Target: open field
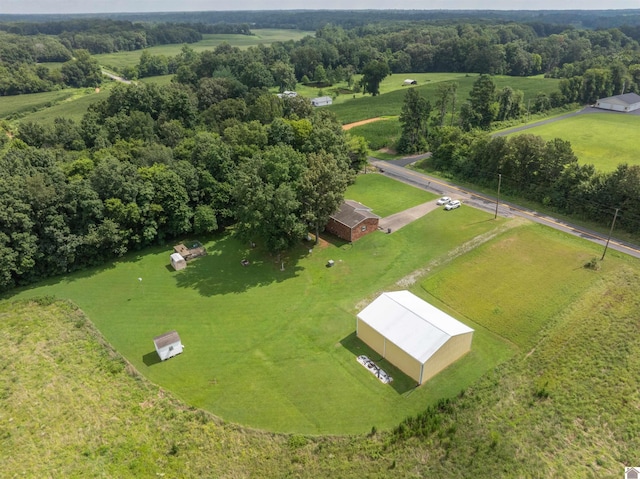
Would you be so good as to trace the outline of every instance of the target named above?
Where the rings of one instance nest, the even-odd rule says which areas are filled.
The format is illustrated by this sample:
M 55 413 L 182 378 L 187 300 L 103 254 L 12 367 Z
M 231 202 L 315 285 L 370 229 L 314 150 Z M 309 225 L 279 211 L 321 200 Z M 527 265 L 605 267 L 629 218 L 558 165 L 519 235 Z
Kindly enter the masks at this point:
M 401 135 L 402 131 L 402 126 L 399 121 L 398 117 L 392 117 L 390 118 L 384 118 L 378 121 L 370 123 L 360 126 L 354 127 L 349 130 L 350 134 L 364 137 L 367 141 L 371 150 L 378 150 L 384 147 L 394 147 Z
M 50 295 L 73 300 L 90 317 L 111 344 L 150 380 L 172 391 L 190 404 L 213 412 L 226 420 L 274 431 L 310 433 L 362 433 L 374 426 L 385 429 L 443 397 L 452 397 L 513 354 L 514 349 L 482 327 L 471 323 L 476 330 L 474 351 L 423 387 L 414 390 L 414 382 L 382 362 L 396 380 L 391 386 L 383 385 L 354 360 L 356 356 L 369 350 L 354 338 L 355 314 L 382 290 L 399 288 L 396 282 L 431 261 L 439 261 L 454 247 L 493 230 L 508 220 L 489 221 L 491 215 L 469 208 L 461 208 L 454 217 L 439 209 L 392 235 L 374 232 L 352 245 L 334 241 L 317 246 L 309 254 L 307 244 L 290 254 L 283 273 L 276 262 L 257 248 L 253 250 L 228 235 L 219 236 L 206 243 L 210 255 L 192 262 L 186 270 L 175 273 L 168 266 L 169 247 L 156 247 L 140 255 L 130 255 L 110 265 L 56 279 L 18 293 L 17 298 Z M 380 213 L 392 212 L 391 205 L 416 204 L 433 195 L 376 175 L 362 175 L 355 190 L 346 196 L 365 201 Z M 185 353 L 165 363 L 158 363 L 151 338 L 171 329 L 178 329 L 186 346 Z M 357 195 L 361 181 L 370 184 L 375 195 Z M 336 266 L 329 269 L 324 266 L 329 258 L 335 260 Z M 246 257 L 252 264 L 244 269 L 239 261 Z
M 437 88 L 437 83 L 444 81 L 458 81 L 457 100 L 457 109 L 467 98 L 477 75 L 444 73 L 432 74 L 395 74 L 388 77 L 381 83 L 381 95 L 375 97 L 359 94 L 347 101 L 338 101 L 333 105 L 326 107 L 335 112 L 337 116 L 343 124 L 374 117 L 383 116 L 396 116 L 400 114 L 404 100 L 404 93 L 407 88 L 417 88 L 421 94 L 434 105 Z M 494 81 L 498 89 L 508 86 L 524 92 L 525 102 L 540 92 L 548 93 L 557 90 L 559 81 L 555 79 L 548 79 L 537 77 L 526 78 L 502 76 L 495 76 Z M 402 81 L 408 77 L 418 80 L 418 85 L 413 87 L 402 87 Z
M 114 82 L 107 82 L 102 85 L 98 94 L 92 89 L 82 89 L 82 94 L 71 97 L 55 105 L 24 115 L 20 121 L 28 121 L 41 122 L 47 124 L 53 124 L 54 120 L 59 117 L 63 117 L 71 119 L 79 123 L 90 105 L 104 99 L 109 95 L 109 91 Z
M 0 302 L 0 332 L 5 342 L 0 352 L 0 463 L 15 474 L 24 477 L 207 477 L 233 478 L 240 477 L 356 478 L 419 477 L 449 479 L 452 471 L 471 470 L 476 478 L 515 477 L 620 477 L 625 465 L 640 464 L 640 419 L 638 415 L 640 360 L 631 340 L 640 334 L 637 312 L 640 307 L 640 268 L 637 260 L 611 252 L 600 271 L 589 271 L 592 279 L 570 304 L 544 324 L 532 350 L 523 351 L 476 381 L 447 406 L 405 422 L 394 431 L 354 436 L 315 436 L 270 434 L 223 424 L 206 413 L 189 408 L 171 393 L 139 377 L 104 341 L 84 315 L 70 304 L 43 300 L 37 303 Z M 550 251 L 569 251 L 577 261 L 576 251 L 588 250 L 589 244 L 534 225 L 515 228 L 480 249 L 484 254 L 468 256 L 473 275 L 478 277 L 478 263 L 505 262 L 497 244 L 505 245 L 509 237 L 526 248 L 531 237 L 547 240 Z M 463 255 L 435 273 L 454 286 L 467 274 Z M 557 292 L 531 283 L 531 298 L 523 298 L 526 308 L 549 299 L 557 305 Z M 128 317 L 134 335 L 140 323 L 153 317 Z M 92 273 L 67 279 L 87 286 Z M 477 292 L 458 294 L 451 305 L 457 310 L 459 301 Z M 188 345 L 185 353 L 164 365 L 176 364 L 190 354 Z M 362 399 L 359 413 L 365 412 L 369 402 Z M 493 274 L 480 276 L 498 285 Z M 524 282 L 522 274 L 515 277 L 519 289 Z M 512 276 L 508 270 L 501 282 L 508 283 Z M 531 265 L 526 261 L 521 267 L 525 272 Z M 131 259 L 133 265 L 145 259 Z M 553 298 L 536 296 L 551 293 Z M 510 310 L 516 320 L 519 312 Z M 543 256 L 538 262 L 549 264 Z
M 6 96 L 1 98 L 0 105 L 0 119 L 8 119 L 51 106 L 59 103 L 70 98 L 79 93 L 79 91 L 74 89 L 63 90 L 25 95 Z M 86 90 L 82 88 L 82 93 Z
M 537 224 L 533 224 L 513 230 L 489 244 L 485 244 L 448 265 L 445 269 L 426 278 L 421 285 L 424 290 L 437 300 L 454 308 L 460 313 L 524 349 L 530 348 L 538 341 L 540 332 L 546 324 L 573 303 L 594 280 L 593 272 L 581 266 L 600 253 L 600 247 L 596 245 L 579 249 L 564 236 Z M 517 257 L 517 265 L 513 264 Z
M 268 45 L 275 42 L 283 42 L 291 40 L 299 40 L 309 35 L 313 36 L 315 32 L 309 32 L 296 30 L 274 29 L 257 29 L 251 31 L 255 34 L 251 36 L 231 34 L 203 34 L 203 40 L 187 45 L 197 52 L 212 50 L 217 46 L 225 42 L 229 44 L 243 49 L 261 44 Z M 126 67 L 137 65 L 143 50 L 138 50 L 105 54 L 93 55 L 103 66 L 107 66 L 116 70 L 120 70 Z M 181 52 L 183 44 L 172 44 L 151 47 L 145 50 L 154 55 L 175 56 Z
M 592 164 L 598 169 L 604 171 L 613 171 L 620 163 L 640 164 L 638 153 L 640 149 L 640 116 L 610 113 L 589 113 L 575 116 L 515 133 L 512 135 L 525 134 L 537 135 L 548 141 L 557 137 L 570 142 L 573 150 L 581 163 Z

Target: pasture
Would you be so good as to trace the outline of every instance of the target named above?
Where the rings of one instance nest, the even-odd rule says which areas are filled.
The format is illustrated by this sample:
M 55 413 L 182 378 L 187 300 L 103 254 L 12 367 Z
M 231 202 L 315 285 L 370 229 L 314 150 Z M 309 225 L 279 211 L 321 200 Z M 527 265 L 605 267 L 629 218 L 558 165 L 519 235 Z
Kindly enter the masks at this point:
M 331 238 L 315 247 L 307 243 L 288 255 L 283 272 L 275 258 L 237 242 L 230 234 L 220 235 L 205 242 L 210 255 L 192 262 L 186 270 L 174 273 L 168 265 L 171 247 L 159 247 L 128 256 L 109 265 L 55 279 L 18 292 L 16 298 L 50 295 L 71 299 L 90 317 L 109 342 L 150 380 L 171 391 L 191 405 L 210 411 L 229 421 L 273 431 L 308 433 L 362 433 L 374 426 L 385 429 L 443 397 L 452 397 L 514 353 L 513 348 L 483 327 L 461 317 L 476 329 L 472 352 L 420 388 L 389 364 L 380 363 L 395 379 L 391 386 L 382 384 L 355 360 L 358 354 L 372 354 L 354 335 L 356 313 L 382 291 L 401 288 L 395 283 L 431 262 L 440 262 L 450 250 L 492 230 L 508 220 L 490 221 L 490 215 L 471 208 L 461 208 L 453 216 L 440 209 L 390 235 L 376 232 L 351 245 Z M 422 202 L 433 195 L 373 174 L 360 176 L 355 188 L 346 195 L 364 200 L 381 214 Z M 186 347 L 183 355 L 159 364 L 151 338 L 177 328 Z M 374 194 L 359 196 L 358 190 L 366 190 L 369 183 Z M 244 268 L 239 262 L 246 257 L 252 264 Z M 324 267 L 329 259 L 336 260 L 333 268 Z
M 467 100 L 471 88 L 478 75 L 445 73 L 407 74 L 392 74 L 383 81 L 380 86 L 381 94 L 375 97 L 368 95 L 359 94 L 354 98 L 348 95 L 349 101 L 338 101 L 333 105 L 326 107 L 333 111 L 343 124 L 349 123 L 368 118 L 391 116 L 399 116 L 403 105 L 405 90 L 409 88 L 417 88 L 421 95 L 434 104 L 437 92 L 437 83 L 445 81 L 453 81 L 458 82 L 456 109 Z M 497 76 L 492 77 L 498 90 L 510 85 L 515 90 L 523 90 L 525 102 L 540 92 L 549 93 L 558 89 L 559 80 L 536 77 L 518 77 Z M 409 87 L 402 86 L 402 82 L 407 77 L 418 80 L 418 85 Z
M 66 89 L 51 92 L 37 93 L 25 95 L 4 96 L 0 102 L 0 119 L 12 119 L 45 108 L 51 107 L 71 98 L 75 95 L 82 94 L 85 90 Z
M 640 115 L 635 115 L 619 113 L 585 113 L 542 125 L 533 127 L 510 135 L 529 134 L 537 135 L 548 141 L 555 138 L 560 138 L 570 142 L 573 150 L 581 164 L 592 164 L 598 169 L 604 171 L 613 171 L 620 163 L 626 163 L 631 165 L 640 164 L 638 153 L 640 149 Z
M 284 29 L 257 29 L 251 31 L 255 35 L 221 34 L 203 34 L 203 40 L 187 46 L 197 52 L 214 49 L 224 43 L 244 49 L 261 44 L 269 45 L 276 42 L 297 41 L 309 35 L 313 36 L 314 32 Z M 124 68 L 137 65 L 143 50 L 137 50 L 103 54 L 93 55 L 101 65 L 120 71 Z M 169 57 L 178 55 L 185 44 L 170 44 L 150 47 L 145 50 L 154 55 L 162 55 Z
M 71 119 L 78 123 L 81 121 L 89 106 L 99 101 L 104 99 L 109 95 L 109 91 L 114 82 L 105 82 L 101 87 L 99 93 L 92 89 L 81 89 L 74 95 L 59 103 L 27 114 L 22 117 L 20 121 L 27 121 L 40 122 L 46 124 L 52 124 L 56 118 L 62 117 Z

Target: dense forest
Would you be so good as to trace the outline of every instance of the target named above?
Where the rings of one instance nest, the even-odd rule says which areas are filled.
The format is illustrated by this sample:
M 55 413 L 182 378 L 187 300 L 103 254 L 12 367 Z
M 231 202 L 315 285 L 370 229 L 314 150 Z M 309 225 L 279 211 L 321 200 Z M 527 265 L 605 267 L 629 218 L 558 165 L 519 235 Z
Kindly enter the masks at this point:
M 328 85 L 344 80 L 353 90 L 376 95 L 380 81 L 391 72 L 451 71 L 481 73 L 468 98 L 458 98 L 455 83 L 443 83 L 433 106 L 410 89 L 400 119 L 404 130 L 397 149 L 407 152 L 432 150 L 435 164 L 452 175 L 487 185 L 502 171 L 505 191 L 605 224 L 610 220 L 604 204 L 638 210 L 639 168 L 622 165 L 614 173 L 602 174 L 589 165 L 579 165 L 569 146 L 562 141 L 546 142 L 525 136 L 510 141 L 487 136 L 495 122 L 517 120 L 527 111 L 541 111 L 626 91 L 640 91 L 640 46 L 619 29 L 590 30 L 552 26 L 542 29 L 514 22 L 436 25 L 417 22 L 387 22 L 348 28 L 327 24 L 301 41 L 278 42 L 242 50 L 225 44 L 199 54 L 186 44 L 179 55 L 169 58 L 143 53 L 137 66 L 126 74 L 134 78 L 174 72 L 173 82 L 163 87 L 152 84 L 115 85 L 109 97 L 90 108 L 80 123 L 60 117 L 50 126 L 24 121 L 10 135 L 0 135 L 0 212 L 0 249 L 7 260 L 0 266 L 0 288 L 6 288 L 106 261 L 110 258 L 182 235 L 207 233 L 231 226 L 245 239 L 258 239 L 273 253 L 282 252 L 310 231 L 319 231 L 368 155 L 365 139 L 347 135 L 329 111 L 313 109 L 303 97 L 278 97 L 273 91 L 294 90 L 299 82 Z M 124 32 L 185 31 L 200 33 L 193 25 L 176 28 L 171 23 L 141 26 L 113 20 L 75 20 L 49 27 L 24 27 L 23 33 L 0 33 L 12 41 L 0 42 L 0 93 L 20 93 L 16 85 L 44 84 L 43 90 L 57 85 L 94 86 L 100 82 L 100 67 L 88 50 L 75 50 L 69 39 L 90 33 L 112 39 Z M 525 105 L 523 93 L 507 87 L 497 92 L 491 74 L 526 76 L 539 73 L 562 78 L 560 90 L 550 95 L 539 94 Z M 64 61 L 57 81 L 39 61 Z M 637 233 L 639 221 L 626 214 L 619 227 Z
M 316 30 L 316 34 L 297 42 L 282 42 L 261 50 L 267 67 L 278 61 L 288 68 L 292 66 L 297 83 L 312 81 L 323 83 L 341 81 L 362 73 L 374 62 L 382 62 L 392 73 L 425 72 L 463 72 L 527 76 L 541 73 L 568 80 L 562 93 L 571 101 L 588 102 L 605 93 L 640 90 L 640 56 L 637 38 L 639 26 L 592 30 L 554 24 L 542 26 L 534 23 L 488 22 L 442 24 L 390 21 L 347 28 L 334 24 L 327 24 Z M 201 39 L 202 32 L 212 31 L 220 26 L 202 24 L 142 24 L 114 20 L 78 19 L 48 24 L 11 22 L 0 25 L 0 95 L 46 91 L 64 86 L 97 86 L 101 80 L 97 65 L 78 60 L 77 52 L 85 50 L 91 54 L 140 49 L 163 43 L 191 43 Z M 132 78 L 177 73 L 181 60 L 146 54 L 138 69 L 121 72 Z M 286 85 L 279 78 L 265 76 L 260 80 L 265 86 Z M 248 25 L 239 23 L 226 27 L 237 33 L 250 34 Z M 65 62 L 61 70 L 47 68 L 42 62 Z M 292 89 L 292 80 L 288 78 L 286 88 Z

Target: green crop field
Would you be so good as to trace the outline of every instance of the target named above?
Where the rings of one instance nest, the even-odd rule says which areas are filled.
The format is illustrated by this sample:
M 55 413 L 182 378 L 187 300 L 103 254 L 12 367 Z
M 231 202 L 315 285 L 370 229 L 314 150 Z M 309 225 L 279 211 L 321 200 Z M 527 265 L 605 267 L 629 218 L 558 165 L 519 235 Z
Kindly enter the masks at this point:
M 400 114 L 404 100 L 406 88 L 418 88 L 421 95 L 434 104 L 436 99 L 437 83 L 444 81 L 454 81 L 458 83 L 457 98 L 457 107 L 467 100 L 470 90 L 478 75 L 442 73 L 438 74 L 395 74 L 388 77 L 381 83 L 381 94 L 375 97 L 359 94 L 354 98 L 327 107 L 336 113 L 341 122 L 345 124 L 368 118 L 383 116 L 396 116 Z M 522 90 L 526 101 L 540 92 L 549 93 L 558 89 L 559 80 L 536 77 L 525 78 L 519 77 L 497 76 L 493 78 L 498 90 L 510 85 L 514 90 Z M 407 77 L 418 80 L 418 85 L 413 87 L 403 87 L 402 82 Z
M 197 52 L 212 50 L 217 46 L 225 42 L 243 49 L 261 44 L 268 45 L 275 42 L 283 42 L 291 40 L 299 40 L 309 35 L 314 35 L 314 32 L 283 29 L 255 29 L 252 36 L 232 34 L 203 34 L 203 40 L 187 45 Z M 94 55 L 101 65 L 112 68 L 118 71 L 126 67 L 137 65 L 143 50 L 138 50 Z M 151 47 L 145 50 L 154 55 L 175 56 L 181 52 L 184 44 L 172 44 Z
M 79 90 L 69 89 L 57 91 L 24 95 L 5 96 L 0 98 L 0 119 L 9 119 L 55 105 L 63 101 L 71 98 L 79 93 Z
M 156 247 L 142 254 L 132 254 L 106 267 L 80 272 L 22 291 L 17 298 L 50 295 L 73 300 L 90 317 L 111 344 L 150 380 L 172 391 L 192 405 L 208 410 L 232 422 L 275 431 L 310 433 L 363 433 L 373 426 L 387 428 L 443 397 L 451 397 L 513 354 L 513 349 L 488 330 L 470 321 L 476 330 L 474 351 L 422 387 L 414 390 L 414 382 L 383 361 L 381 365 L 396 379 L 391 386 L 383 384 L 356 362 L 356 355 L 371 353 L 354 335 L 356 313 L 384 289 L 398 289 L 397 281 L 432 261 L 437 261 L 452 248 L 495 229 L 507 220 L 489 221 L 490 215 L 471 208 L 462 208 L 453 216 L 440 209 L 390 235 L 379 232 L 366 236 L 353 245 L 333 240 L 312 248 L 310 243 L 289 254 L 282 272 L 276 259 L 236 241 L 231 235 L 222 235 L 205 242 L 210 254 L 191 263 L 185 271 L 173 272 L 169 266 L 170 247 Z M 348 196 L 365 201 L 376 211 L 385 214 L 435 198 L 430 194 L 375 174 L 363 175 Z M 184 355 L 164 363 L 158 363 L 151 338 L 172 329 L 178 330 L 186 347 Z M 324 267 L 330 258 L 337 263 L 332 269 Z M 240 261 L 246 257 L 252 265 L 242 268 Z
M 52 124 L 56 118 L 63 117 L 71 119 L 79 123 L 90 105 L 106 98 L 109 94 L 109 91 L 114 82 L 106 82 L 100 89 L 99 94 L 93 89 L 85 89 L 79 90 L 77 94 L 55 105 L 24 115 L 20 121 L 29 121 L 40 122 L 46 124 Z
M 540 136 L 547 141 L 557 137 L 570 142 L 573 150 L 581 163 L 592 164 L 598 169 L 604 171 L 613 171 L 618 164 L 625 163 L 632 165 L 640 164 L 640 157 L 638 153 L 640 149 L 640 116 L 636 115 L 617 113 L 589 113 L 575 116 L 525 130 L 511 135 L 526 134 L 531 134 Z

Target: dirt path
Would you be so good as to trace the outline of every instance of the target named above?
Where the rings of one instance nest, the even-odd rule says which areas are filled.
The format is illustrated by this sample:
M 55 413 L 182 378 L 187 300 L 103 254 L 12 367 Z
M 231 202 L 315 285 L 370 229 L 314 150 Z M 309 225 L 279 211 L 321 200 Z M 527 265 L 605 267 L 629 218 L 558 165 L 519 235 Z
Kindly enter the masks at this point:
M 342 128 L 345 131 L 355 127 L 374 122 L 379 121 L 384 119 L 380 117 L 374 117 L 376 118 L 372 118 L 352 123 L 343 125 Z

